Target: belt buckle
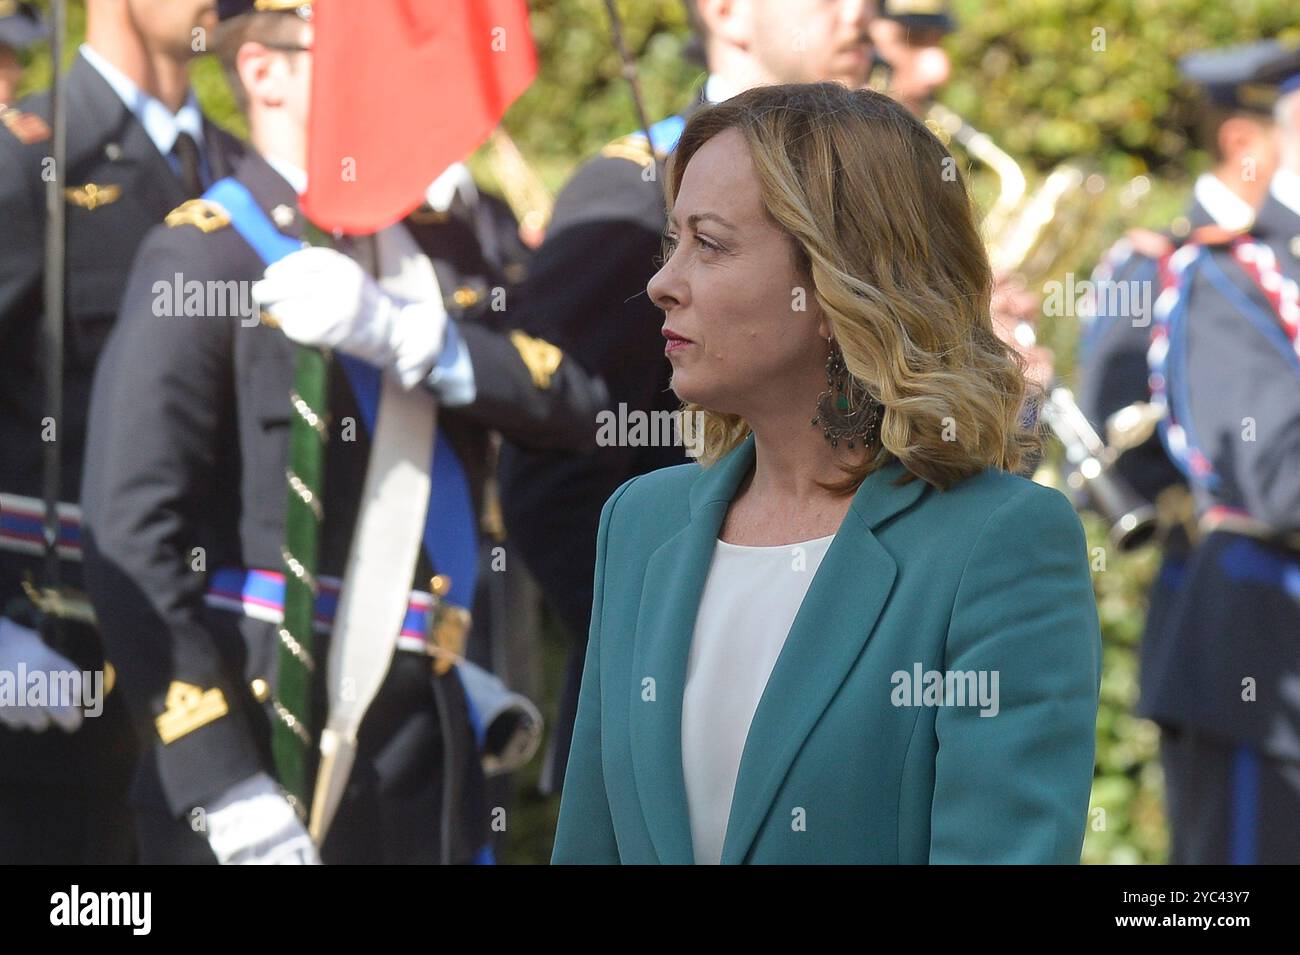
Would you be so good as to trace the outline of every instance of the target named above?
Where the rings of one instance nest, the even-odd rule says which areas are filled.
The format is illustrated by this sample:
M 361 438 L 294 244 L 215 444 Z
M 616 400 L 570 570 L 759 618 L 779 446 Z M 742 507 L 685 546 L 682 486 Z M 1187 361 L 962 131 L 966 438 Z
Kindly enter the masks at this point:
M 464 658 L 467 638 L 471 623 L 471 615 L 468 609 L 452 604 L 444 599 L 450 589 L 451 581 L 448 576 L 440 574 L 431 577 L 430 590 L 434 599 L 426 635 L 426 651 L 433 660 L 434 671 L 439 676 L 445 675 L 456 661 Z

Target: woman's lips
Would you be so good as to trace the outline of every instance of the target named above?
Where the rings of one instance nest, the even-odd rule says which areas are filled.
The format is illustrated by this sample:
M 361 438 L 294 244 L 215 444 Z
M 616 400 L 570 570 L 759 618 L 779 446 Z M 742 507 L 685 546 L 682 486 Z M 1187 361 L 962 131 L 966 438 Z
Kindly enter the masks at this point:
M 694 344 L 694 342 L 664 327 L 661 332 L 666 340 L 665 351 L 665 355 L 685 347 Z

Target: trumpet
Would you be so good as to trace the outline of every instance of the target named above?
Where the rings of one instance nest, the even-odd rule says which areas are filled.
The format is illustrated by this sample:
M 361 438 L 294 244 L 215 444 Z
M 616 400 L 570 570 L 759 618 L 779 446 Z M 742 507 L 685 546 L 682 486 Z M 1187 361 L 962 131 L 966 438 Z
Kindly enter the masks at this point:
M 1037 278 L 1049 275 L 1067 246 L 1061 220 L 1084 223 L 1093 196 L 1105 189 L 1105 180 L 1073 163 L 1060 163 L 1032 195 L 1027 195 L 1026 178 L 1018 163 L 985 135 L 948 108 L 936 103 L 930 105 L 924 121 L 944 142 L 955 141 L 972 157 L 988 166 L 997 176 L 1000 193 L 984 219 L 984 233 L 991 264 L 997 273 L 1030 272 Z M 1154 537 L 1158 527 L 1156 508 L 1142 498 L 1114 467 L 1121 455 L 1149 438 L 1156 424 L 1150 409 L 1131 405 L 1112 415 L 1107 424 L 1108 440 L 1102 438 L 1079 407 L 1071 390 L 1055 378 L 1047 387 L 1039 415 L 1062 446 L 1071 469 L 1064 479 L 1074 491 L 1085 493 L 1091 508 L 1102 517 L 1108 528 L 1108 539 L 1119 551 L 1134 551 Z M 1016 329 L 1016 339 L 1025 348 L 1035 343 L 1033 328 L 1024 321 Z
M 554 198 L 540 178 L 529 164 L 516 144 L 503 127 L 498 126 L 489 136 L 487 160 L 504 193 L 506 201 L 519 222 L 521 235 L 532 248 L 539 245 L 553 211 Z

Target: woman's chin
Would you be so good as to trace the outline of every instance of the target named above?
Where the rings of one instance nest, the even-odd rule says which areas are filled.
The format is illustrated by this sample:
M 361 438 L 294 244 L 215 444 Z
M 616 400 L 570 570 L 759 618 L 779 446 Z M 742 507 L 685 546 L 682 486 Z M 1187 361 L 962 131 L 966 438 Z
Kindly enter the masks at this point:
M 693 379 L 691 374 L 674 373 L 670 386 L 673 392 L 682 402 L 692 404 L 703 410 L 721 414 L 737 413 L 731 410 L 737 403 L 728 399 L 728 394 L 723 390 L 716 387 L 712 387 Z

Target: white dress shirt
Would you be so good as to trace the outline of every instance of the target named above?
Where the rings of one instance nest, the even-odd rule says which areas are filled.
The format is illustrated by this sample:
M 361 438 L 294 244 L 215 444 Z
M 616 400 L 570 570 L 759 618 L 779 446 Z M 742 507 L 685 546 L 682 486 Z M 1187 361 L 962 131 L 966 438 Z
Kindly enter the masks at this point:
M 1254 221 L 1255 211 L 1251 205 L 1237 195 L 1225 184 L 1211 173 L 1202 173 L 1196 180 L 1194 186 L 1194 197 L 1210 215 L 1217 225 L 1233 231 L 1243 231 L 1250 228 Z
M 90 46 L 82 44 L 78 52 L 106 81 L 141 125 L 162 156 L 179 172 L 179 161 L 172 155 L 176 140 L 181 132 L 187 133 L 195 142 L 210 180 L 210 171 L 206 166 L 206 147 L 203 129 L 203 118 L 196 96 L 191 89 L 185 102 L 177 112 L 173 113 L 158 99 L 140 89 L 136 83 Z
M 683 768 L 696 864 L 719 864 L 738 773 L 749 728 L 765 687 L 808 588 L 835 535 L 804 542 L 771 546 L 746 546 L 717 541 L 695 623 L 684 690 L 681 728 Z
M 1273 196 L 1280 202 L 1298 215 L 1300 215 L 1300 175 L 1285 168 L 1279 168 L 1275 173 L 1270 183 L 1270 190 Z

